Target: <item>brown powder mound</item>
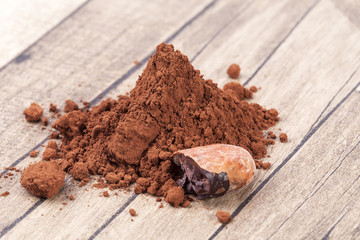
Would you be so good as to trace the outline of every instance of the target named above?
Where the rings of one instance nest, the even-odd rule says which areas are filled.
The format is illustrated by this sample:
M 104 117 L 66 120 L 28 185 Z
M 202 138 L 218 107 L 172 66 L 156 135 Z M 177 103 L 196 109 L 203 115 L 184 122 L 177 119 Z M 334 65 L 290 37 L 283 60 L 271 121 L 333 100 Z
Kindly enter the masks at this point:
M 24 113 L 26 121 L 31 122 L 36 122 L 40 121 L 43 114 L 43 110 L 39 105 L 35 103 L 31 103 L 30 107 L 24 110 L 23 115 Z
M 187 57 L 174 50 L 174 46 L 163 43 L 157 47 L 156 52 L 150 59 L 146 67 L 129 96 L 119 96 L 118 100 L 108 99 L 95 106 L 89 111 L 72 111 L 59 118 L 52 126 L 60 132 L 63 137 L 60 150 L 64 156 L 61 162 L 62 168 L 67 171 L 76 179 L 88 178 L 88 174 L 105 176 L 113 189 L 126 188 L 132 183 L 137 183 L 134 189 L 136 193 L 147 192 L 153 195 L 164 196 L 171 187 L 176 186 L 174 179 L 171 158 L 174 152 L 181 149 L 217 143 L 223 143 L 241 146 L 250 152 L 256 160 L 266 155 L 266 145 L 273 144 L 273 140 L 266 139 L 263 135 L 263 131 L 278 122 L 278 113 L 275 109 L 267 110 L 257 104 L 241 100 L 250 96 L 251 92 L 235 82 L 226 87 L 227 91 L 222 91 L 210 80 L 204 80 L 199 71 L 194 69 Z
M 240 67 L 238 64 L 231 64 L 227 70 L 227 75 L 228 73 L 229 77 L 235 79 L 239 77 L 241 68 Z
M 179 187 L 171 187 L 167 192 L 165 200 L 167 202 L 175 207 L 178 207 L 184 200 L 184 192 L 183 188 Z
M 47 126 L 48 124 L 48 122 L 47 117 L 43 117 L 41 120 L 41 124 L 44 126 Z
M 223 223 L 221 224 L 226 224 L 230 222 L 232 220 L 231 217 L 230 213 L 225 211 L 217 211 L 216 216 L 219 222 Z
M 58 111 L 57 106 L 51 103 L 50 102 L 49 111 L 50 112 L 58 113 Z
M 79 110 L 79 108 L 77 104 L 71 100 L 66 100 L 65 103 L 64 112 L 66 112 L 67 113 L 72 111 Z
M 65 172 L 62 171 L 56 162 L 52 161 L 42 161 L 37 163 L 36 163 L 27 167 L 22 174 L 21 179 L 21 185 L 27 189 L 30 193 L 36 196 L 46 198 L 50 198 L 57 194 L 61 187 L 63 186 L 65 178 Z

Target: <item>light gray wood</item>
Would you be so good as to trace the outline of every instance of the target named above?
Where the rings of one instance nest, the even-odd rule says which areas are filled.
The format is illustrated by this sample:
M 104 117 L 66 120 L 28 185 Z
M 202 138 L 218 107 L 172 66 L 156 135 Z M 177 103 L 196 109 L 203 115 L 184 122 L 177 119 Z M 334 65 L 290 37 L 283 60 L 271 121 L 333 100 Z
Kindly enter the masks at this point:
M 134 200 L 98 235 L 97 239 L 121 238 L 154 239 L 178 238 L 206 239 L 220 226 L 215 217 L 216 210 L 232 211 L 263 182 L 302 140 L 308 131 L 336 106 L 359 81 L 360 49 L 360 33 L 355 25 L 330 1 L 324 0 L 317 4 L 292 32 L 292 28 L 315 1 L 258 1 L 250 2 L 224 1 L 218 2 L 177 36 L 173 41 L 174 45 L 191 59 L 195 58 L 194 63 L 205 75 L 222 85 L 229 81 L 225 74 L 226 67 L 233 62 L 239 62 L 243 70 L 240 82 L 244 83 L 265 60 L 266 62 L 249 84 L 262 87 L 253 100 L 269 107 L 278 108 L 282 121 L 273 129 L 279 134 L 279 127 L 288 133 L 290 141 L 286 144 L 278 143 L 270 149 L 272 168 L 267 171 L 258 171 L 255 181 L 246 188 L 221 198 L 194 202 L 189 209 L 173 208 L 166 204 L 163 209 L 159 209 L 154 197 L 141 195 Z M 307 211 L 318 199 L 323 200 L 328 193 L 338 197 L 346 186 L 354 196 L 344 195 L 340 207 L 350 206 L 343 210 L 334 207 L 332 214 L 323 224 L 321 229 L 312 228 L 313 234 L 317 238 L 334 227 L 329 236 L 334 237 L 352 233 L 356 237 L 358 184 L 355 180 L 351 188 L 345 179 L 341 184 L 342 188 L 330 191 L 333 184 L 343 178 L 353 180 L 356 172 L 348 173 L 349 164 L 340 167 L 325 181 L 337 165 L 329 165 L 327 160 L 335 164 L 338 157 L 345 163 L 352 163 L 359 150 L 354 144 L 359 141 L 359 130 L 354 119 L 358 119 L 358 92 L 354 92 L 300 151 L 258 194 L 217 237 L 239 239 L 241 233 L 244 238 L 254 238 L 271 235 L 284 219 L 294 213 L 274 237 L 286 238 L 298 221 L 305 218 Z M 9 66 L 4 75 L 8 79 L 14 76 L 16 87 L 4 87 L 9 93 L 0 94 L 0 99 L 8 100 L 14 109 L 0 109 L 11 120 L 16 122 L 21 114 L 22 104 L 15 105 L 11 98 L 20 96 L 29 102 L 34 98 L 46 104 L 53 99 L 64 99 L 67 95 L 78 100 L 82 97 L 87 100 L 95 96 L 110 83 L 132 66 L 132 60 L 142 59 L 157 43 L 158 39 L 140 39 L 137 43 L 146 49 L 135 48 L 139 33 L 135 30 L 121 40 L 108 29 L 114 29 L 115 8 L 104 10 L 99 2 L 93 1 L 89 7 L 80 12 L 32 50 L 34 57 L 18 66 Z M 30 213 L 10 231 L 5 235 L 4 239 L 21 238 L 87 238 L 120 210 L 134 194 L 126 193 L 108 198 L 98 197 L 102 190 L 74 187 L 68 179 L 66 185 L 55 199 L 46 201 Z M 19 186 L 19 173 L 12 181 L 0 182 L 1 190 L 10 190 L 11 194 L 5 198 L 0 198 L 1 225 L 5 226 L 27 211 L 37 200 Z M 190 13 L 179 5 L 170 5 L 180 11 L 178 15 L 171 14 L 172 21 L 164 31 L 145 18 L 144 23 L 164 39 L 182 24 L 178 19 L 183 13 L 192 16 L 209 2 L 204 2 Z M 15 152 L 13 145 L 19 140 L 18 146 L 32 146 L 36 141 L 24 144 L 18 136 L 21 127 L 10 133 L 4 126 L 3 132 L 13 139 L 4 155 Z M 140 69 L 106 96 L 115 96 L 128 91 L 134 84 Z M 307 230 L 321 216 L 330 212 L 325 206 L 306 222 Z M 17 123 L 23 127 L 39 141 L 39 126 Z M 315 196 L 297 212 L 293 209 L 305 199 L 302 193 L 307 191 Z M 69 47 L 83 44 L 91 44 L 84 52 L 75 52 Z M 33 88 L 30 83 L 34 84 L 40 95 L 33 96 L 20 88 Z M 132 223 L 127 211 L 132 207 L 139 213 Z M 289 174 L 295 177 L 300 165 L 304 167 L 301 172 L 307 179 L 294 177 L 289 181 Z M 23 84 L 20 78 L 27 76 L 24 69 L 35 76 Z M 74 87 L 65 92 L 79 78 L 83 84 L 81 88 Z M 83 25 L 88 28 L 86 39 L 78 28 Z M 34 159 L 27 158 L 18 165 L 23 168 Z M 288 189 L 301 183 L 303 187 L 294 192 Z M 311 191 L 317 180 L 321 186 L 317 192 Z M 71 193 L 77 198 L 71 203 L 65 195 Z M 311 172 L 323 173 L 318 176 L 306 175 L 309 166 Z M 129 6 L 125 13 L 133 13 L 136 7 Z M 323 156 L 324 161 L 313 161 L 318 155 Z M 99 24 L 99 18 L 111 26 Z M 155 4 L 158 12 L 164 9 L 159 5 Z M 141 5 L 146 9 L 155 5 Z M 98 75 L 107 81 L 97 80 Z M 210 22 L 214 28 L 205 27 Z M 98 36 L 99 32 L 105 32 L 104 36 Z M 106 39 L 109 35 L 113 36 L 113 40 Z M 43 85 L 34 80 L 41 79 Z M 63 207 L 62 202 L 70 203 Z M 66 71 L 75 71 L 72 75 Z M 344 157 L 353 148 L 352 153 Z
M 267 239 L 321 239 L 329 234 L 330 239 L 356 239 L 353 234 L 360 234 L 356 230 L 360 225 L 360 209 L 355 205 L 359 205 L 360 189 L 359 173 L 360 163 L 358 159 L 360 151 L 360 95 L 357 91 L 353 93 L 340 109 L 338 109 L 307 143 L 269 183 L 241 212 L 228 227 L 219 235 L 219 239 L 236 239 L 251 236 Z M 343 228 L 339 227 L 335 233 L 331 230 L 333 226 L 337 226 L 351 211 L 353 219 L 347 223 L 344 219 Z
M 2 0 L 0 3 L 0 34 L 1 32 L 0 45 L 1 52 L 0 59 L 0 68 L 2 67 L 18 55 L 30 45 L 36 41 L 42 36 L 70 14 L 77 8 L 86 1 L 84 0 L 45 1 L 43 0 Z
M 353 24 L 357 25 L 358 28 L 360 28 L 360 3 L 359 1 L 349 0 L 331 0 L 335 3 L 336 7 L 346 15 Z

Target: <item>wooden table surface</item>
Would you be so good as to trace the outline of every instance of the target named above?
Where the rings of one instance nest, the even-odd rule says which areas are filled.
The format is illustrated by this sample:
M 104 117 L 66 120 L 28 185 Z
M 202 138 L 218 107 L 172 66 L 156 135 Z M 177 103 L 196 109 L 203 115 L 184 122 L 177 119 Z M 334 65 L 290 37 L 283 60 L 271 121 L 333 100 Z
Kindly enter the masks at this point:
M 171 43 L 189 57 L 196 68 L 222 86 L 229 81 L 225 73 L 227 66 L 233 62 L 241 64 L 242 72 L 239 82 L 248 86 L 262 87 L 252 101 L 280 110 L 281 121 L 272 129 L 278 134 L 280 128 L 289 135 L 289 143 L 277 143 L 269 148 L 271 169 L 258 171 L 252 184 L 243 189 L 220 198 L 194 202 L 190 208 L 174 208 L 165 203 L 162 209 L 152 196 L 123 192 L 116 197 L 112 191 L 109 198 L 98 197 L 103 190 L 93 189 L 88 185 L 78 189 L 68 176 L 59 195 L 50 200 L 42 200 L 29 194 L 20 184 L 20 174 L 0 179 L 0 192 L 9 191 L 9 196 L 0 198 L 0 238 L 5 239 L 360 239 L 360 0 L 287 0 L 169 1 L 69 0 L 65 1 L 23 0 L 2 0 L 0 4 L 0 102 L 0 138 L 1 168 L 12 166 L 22 169 L 30 163 L 41 159 L 41 154 L 35 159 L 29 157 L 29 151 L 36 150 L 42 152 L 47 141 L 50 127 L 41 132 L 39 125 L 25 122 L 22 112 L 32 101 L 42 104 L 46 110 L 50 102 L 64 106 L 64 99 L 85 100 L 95 104 L 99 102 L 99 96 L 112 97 L 129 92 L 156 46 L 163 41 Z M 219 223 L 214 214 L 219 210 L 230 211 L 235 219 L 226 226 Z M 139 213 L 137 217 L 131 217 L 128 212 L 131 207 Z M 75 197 L 74 201 L 68 200 L 69 193 Z M 134 65 L 134 60 L 140 61 L 140 65 Z

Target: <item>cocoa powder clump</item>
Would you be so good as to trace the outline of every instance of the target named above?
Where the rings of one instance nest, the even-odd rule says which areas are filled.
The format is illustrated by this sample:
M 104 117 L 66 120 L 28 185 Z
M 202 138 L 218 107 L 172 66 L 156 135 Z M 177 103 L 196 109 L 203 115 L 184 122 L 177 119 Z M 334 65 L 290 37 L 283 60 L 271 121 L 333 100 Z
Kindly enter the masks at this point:
M 43 114 L 43 110 L 39 105 L 35 103 L 31 103 L 30 107 L 24 110 L 23 115 L 24 113 L 26 121 L 31 122 L 36 122 L 40 121 Z
M 281 133 L 279 136 L 280 142 L 287 142 L 288 141 L 288 137 L 286 133 Z
M 240 67 L 238 64 L 231 64 L 227 70 L 227 75 L 228 73 L 229 77 L 235 79 L 239 77 L 241 68 Z
M 183 188 L 179 187 L 171 187 L 167 192 L 165 200 L 167 202 L 175 207 L 178 207 L 184 200 L 184 192 Z
M 30 193 L 36 196 L 46 198 L 52 198 L 56 194 L 57 194 L 61 187 L 63 186 L 65 178 L 65 172 L 62 171 L 56 162 L 52 161 L 43 161 L 36 163 L 27 167 L 22 174 L 21 179 L 21 185 L 27 189 Z
M 225 211 L 217 211 L 216 216 L 219 222 L 223 223 L 221 224 L 226 224 L 230 222 L 232 220 L 231 217 L 230 213 Z
M 173 46 L 162 42 L 157 48 L 129 96 L 119 96 L 117 100 L 113 99 L 106 99 L 96 106 L 89 110 L 72 110 L 56 120 L 52 126 L 59 131 L 62 137 L 61 151 L 63 169 L 71 174 L 77 180 L 87 179 L 90 175 L 100 175 L 104 177 L 111 188 L 128 188 L 130 184 L 136 183 L 134 190 L 137 194 L 146 192 L 158 196 L 167 196 L 169 201 L 178 206 L 182 201 L 172 200 L 169 191 L 176 186 L 174 171 L 171 159 L 174 152 L 181 149 L 217 143 L 231 144 L 243 147 L 256 159 L 266 156 L 266 146 L 275 142 L 264 137 L 263 131 L 272 126 L 279 120 L 277 111 L 273 109 L 268 110 L 255 103 L 249 103 L 244 99 L 251 98 L 252 92 L 237 83 L 228 84 L 224 91 L 220 89 L 210 80 L 204 80 L 199 70 L 195 70 L 186 56 L 179 51 L 175 51 Z M 181 199 L 179 188 L 177 196 Z M 99 183 L 102 187 L 105 183 Z
M 79 107 L 78 106 L 74 101 L 70 100 L 66 100 L 65 103 L 64 112 L 68 113 L 69 112 L 77 110 L 79 110 Z

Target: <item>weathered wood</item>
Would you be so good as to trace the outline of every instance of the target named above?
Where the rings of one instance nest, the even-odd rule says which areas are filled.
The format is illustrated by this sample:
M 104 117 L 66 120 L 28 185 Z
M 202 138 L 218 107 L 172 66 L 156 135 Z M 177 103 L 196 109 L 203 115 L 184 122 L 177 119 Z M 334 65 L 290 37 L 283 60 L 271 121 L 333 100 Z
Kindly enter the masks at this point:
M 347 0 L 332 0 L 335 4 L 335 6 L 347 16 L 351 22 L 355 24 L 360 30 L 360 3 L 359 1 Z
M 24 0 L 7 0 L 1 1 L 0 14 L 0 34 L 1 32 L 0 45 L 1 52 L 0 59 L 0 69 L 7 63 L 20 54 L 23 50 L 27 48 L 50 30 L 84 3 L 86 0 L 62 1 L 50 1 L 34 0 L 30 1 Z M 21 57 L 14 60 L 16 63 L 26 59 L 26 54 Z
M 189 56 L 204 74 L 218 82 L 220 86 L 227 82 L 225 71 L 230 62 L 238 62 L 242 67 L 241 83 L 251 79 L 249 85 L 261 86 L 262 90 L 256 94 L 254 101 L 279 110 L 282 120 L 274 130 L 278 133 L 279 127 L 289 134 L 290 141 L 286 144 L 278 144 L 270 149 L 272 168 L 268 171 L 259 171 L 253 184 L 242 190 L 217 199 L 194 202 L 189 209 L 176 209 L 166 205 L 160 210 L 153 197 L 141 195 L 134 199 L 132 192 L 108 198 L 98 197 L 102 190 L 75 188 L 69 180 L 58 197 L 33 205 L 38 199 L 30 196 L 19 185 L 19 174 L 10 182 L 1 180 L 2 191 L 10 190 L 11 194 L 5 198 L 0 198 L 0 230 L 27 212 L 26 217 L 5 235 L 4 239 L 21 238 L 88 238 L 98 230 L 97 239 L 117 238 L 160 239 L 172 238 L 204 239 L 212 235 L 220 225 L 215 218 L 215 211 L 220 210 L 233 211 L 267 179 L 273 172 L 303 141 L 305 135 L 321 121 L 325 123 L 300 150 L 255 196 L 236 217 L 234 221 L 219 233 L 218 237 L 234 239 L 269 236 L 279 229 L 273 238 L 284 238 L 294 230 L 303 233 L 296 223 L 303 220 L 310 209 L 317 214 L 305 221 L 306 228 L 315 231 L 308 236 L 318 238 L 330 231 L 330 237 L 357 235 L 358 211 L 358 181 L 351 167 L 358 168 L 354 157 L 360 149 L 354 145 L 359 142 L 359 128 L 354 119 L 359 118 L 359 93 L 355 92 L 324 122 L 324 117 L 359 83 L 360 71 L 356 72 L 360 64 L 360 32 L 334 5 L 331 1 L 325 0 L 311 8 L 314 1 L 259 1 L 248 2 L 228 1 L 218 2 L 184 30 L 172 41 L 176 47 Z M 130 6 L 125 10 L 120 7 L 122 3 L 114 2 L 117 8 L 105 9 L 99 1 L 92 1 L 89 5 L 31 49 L 32 58 L 19 65 L 10 65 L 0 73 L 0 77 L 15 80 L 13 87 L 4 86 L 0 98 L 9 102 L 9 107 L 0 110 L 4 115 L 8 125 L 1 126 L 3 136 L 13 138 L 0 148 L 8 147 L 0 164 L 4 166 L 12 162 L 11 155 L 16 155 L 16 145 L 26 148 L 40 139 L 39 127 L 19 122 L 23 105 L 33 100 L 45 103 L 66 98 L 90 100 L 132 66 L 132 61 L 143 59 L 158 42 L 165 39 L 184 22 L 184 15 L 188 19 L 203 8 L 209 2 L 193 5 L 195 9 L 191 12 L 175 3 L 166 7 L 178 9 L 178 16 L 173 12 L 169 13 L 165 29 L 159 28 L 165 23 L 153 24 L 152 16 L 139 23 L 143 14 L 134 12 L 138 5 Z M 338 200 L 340 207 L 332 207 L 332 216 L 319 223 L 320 229 L 310 227 L 322 216 L 330 212 L 324 204 L 317 210 L 317 200 L 326 200 L 327 193 L 338 198 L 347 187 L 347 192 Z M 107 96 L 114 96 L 127 92 L 134 84 L 140 69 L 132 73 L 124 82 L 113 89 Z M 127 16 L 122 20 L 137 23 L 135 29 L 117 28 L 119 9 Z M 140 5 L 146 10 L 155 7 L 157 11 L 165 11 L 161 4 L 144 2 Z M 129 208 L 134 208 L 139 214 L 132 223 L 128 212 Z M 142 40 L 137 27 L 150 30 Z M 30 143 L 20 140 L 32 134 L 36 139 Z M 18 164 L 22 168 L 34 159 L 27 158 Z M 65 195 L 71 193 L 77 198 L 71 203 Z M 348 179 L 341 182 L 339 189 L 330 188 L 341 179 Z M 294 211 L 305 199 L 303 193 L 310 197 L 299 209 Z M 86 49 L 75 51 L 70 47 L 80 47 L 88 44 Z M 15 123 L 20 126 L 11 132 L 7 129 Z M 338 167 L 336 158 L 343 159 L 343 165 Z M 82 84 L 81 88 L 75 87 L 78 78 Z M 307 178 L 296 178 L 299 171 Z M 19 97 L 20 105 L 10 99 Z M 37 96 L 31 95 L 35 90 L 39 92 Z M 322 162 L 313 160 L 322 156 Z M 292 189 L 300 183 L 302 188 Z M 206 27 L 209 22 L 215 27 Z M 24 127 L 29 133 L 20 131 Z M 317 186 L 317 190 L 312 190 L 311 186 Z M 69 202 L 65 207 L 61 202 Z M 146 47 L 138 49 L 137 45 Z
M 330 118 L 291 160 L 276 175 L 262 190 L 240 213 L 229 226 L 218 235 L 220 239 L 237 239 L 249 236 L 255 236 L 266 239 L 281 239 L 285 236 L 289 239 L 321 239 L 328 234 L 335 239 L 351 239 L 354 232 L 360 225 L 360 209 L 355 207 L 359 203 L 360 190 L 359 172 L 360 164 L 358 158 L 360 150 L 360 96 L 358 92 L 353 92 L 346 102 Z M 351 210 L 355 219 L 332 235 L 332 228 L 339 220 L 347 215 Z

